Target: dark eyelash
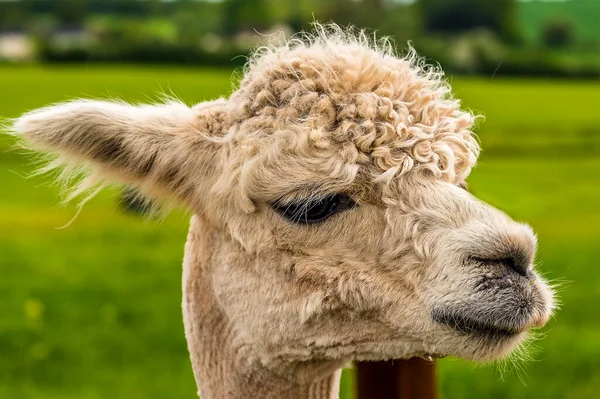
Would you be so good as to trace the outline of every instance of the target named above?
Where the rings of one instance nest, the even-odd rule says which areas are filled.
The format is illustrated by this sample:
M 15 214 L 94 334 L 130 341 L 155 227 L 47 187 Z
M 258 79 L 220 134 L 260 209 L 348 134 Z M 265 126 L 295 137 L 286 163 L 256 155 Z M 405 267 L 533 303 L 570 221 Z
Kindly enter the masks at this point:
M 272 204 L 272 208 L 278 213 L 289 221 L 298 224 L 312 224 L 322 222 L 337 213 L 354 207 L 356 204 L 347 194 L 335 194 L 330 196 L 302 201 L 291 202 L 286 204 L 279 201 Z

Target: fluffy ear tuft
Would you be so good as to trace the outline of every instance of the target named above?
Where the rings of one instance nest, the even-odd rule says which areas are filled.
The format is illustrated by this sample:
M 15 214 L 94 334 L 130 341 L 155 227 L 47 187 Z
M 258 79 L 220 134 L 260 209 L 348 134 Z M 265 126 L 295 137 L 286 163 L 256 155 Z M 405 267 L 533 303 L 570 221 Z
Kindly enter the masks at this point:
M 206 130 L 214 126 L 221 128 L 221 124 L 210 123 L 218 107 L 210 107 L 211 113 L 198 111 L 178 102 L 153 105 L 133 105 L 122 102 L 112 102 L 89 100 L 78 100 L 49 106 L 27 113 L 15 120 L 9 130 L 12 134 L 22 137 L 27 148 L 58 155 L 43 171 L 60 168 L 63 172 L 62 177 L 69 180 L 83 170 L 87 171 L 71 193 L 69 199 L 86 192 L 93 195 L 107 182 L 115 180 L 137 186 L 141 192 L 153 198 L 174 197 L 194 206 L 194 190 L 203 184 L 203 179 L 214 166 L 216 145 L 206 138 L 214 133 Z

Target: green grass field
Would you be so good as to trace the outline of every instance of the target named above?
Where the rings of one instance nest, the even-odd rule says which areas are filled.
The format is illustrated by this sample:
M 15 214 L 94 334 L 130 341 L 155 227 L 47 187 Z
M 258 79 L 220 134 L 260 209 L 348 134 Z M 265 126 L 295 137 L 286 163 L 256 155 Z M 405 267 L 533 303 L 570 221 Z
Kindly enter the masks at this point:
M 76 214 L 76 206 L 59 207 L 58 189 L 51 186 L 47 177 L 23 178 L 34 169 L 25 156 L 9 151 L 10 137 L 0 136 L 0 398 L 194 398 L 195 388 L 184 339 L 180 305 L 180 269 L 188 216 L 176 212 L 159 223 L 121 212 L 116 192 L 105 192 L 87 204 L 70 226 L 58 230 Z M 600 194 L 600 82 L 568 82 L 455 78 L 453 84 L 466 105 L 487 115 L 478 132 L 484 149 L 480 164 L 469 179 L 473 193 L 533 226 L 539 235 L 539 267 L 547 277 L 565 282 L 560 294 L 563 307 L 543 331 L 545 338 L 537 343 L 533 361 L 519 365 L 524 371 L 509 368 L 502 374 L 496 365 L 481 367 L 451 358 L 438 361 L 442 398 L 592 398 L 600 392 Z M 230 70 L 76 66 L 70 67 L 0 67 L 0 116 L 15 116 L 24 111 L 53 102 L 81 96 L 118 97 L 138 101 L 154 100 L 159 92 L 173 92 L 190 104 L 230 92 Z M 345 373 L 343 398 L 350 398 L 351 370 Z

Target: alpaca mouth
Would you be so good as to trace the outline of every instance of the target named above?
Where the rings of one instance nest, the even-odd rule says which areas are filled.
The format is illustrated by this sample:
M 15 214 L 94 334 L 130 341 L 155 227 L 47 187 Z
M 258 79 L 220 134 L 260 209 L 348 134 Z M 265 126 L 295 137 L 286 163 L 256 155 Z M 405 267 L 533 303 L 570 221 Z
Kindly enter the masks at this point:
M 510 338 L 519 334 L 524 330 L 521 328 L 495 325 L 489 320 L 482 320 L 454 312 L 440 311 L 434 311 L 432 315 L 433 320 L 441 324 L 445 325 L 462 334 L 490 338 L 502 339 L 503 338 Z

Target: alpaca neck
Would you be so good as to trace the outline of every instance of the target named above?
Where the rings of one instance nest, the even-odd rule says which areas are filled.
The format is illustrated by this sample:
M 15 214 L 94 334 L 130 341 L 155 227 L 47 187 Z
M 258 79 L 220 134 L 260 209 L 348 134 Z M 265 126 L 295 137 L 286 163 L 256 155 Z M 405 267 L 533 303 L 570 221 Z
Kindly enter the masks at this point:
M 283 399 L 338 399 L 341 370 L 335 364 L 318 362 L 284 365 L 275 372 L 263 366 L 250 348 L 234 344 L 236 340 L 231 324 L 220 308 L 211 288 L 203 266 L 209 262 L 211 241 L 206 231 L 202 229 L 200 218 L 194 215 L 191 224 L 184 263 L 183 286 L 184 293 L 183 308 L 187 342 L 199 394 L 202 399 L 274 398 Z M 296 369 L 303 375 L 313 377 L 305 378 L 303 382 L 295 381 Z

